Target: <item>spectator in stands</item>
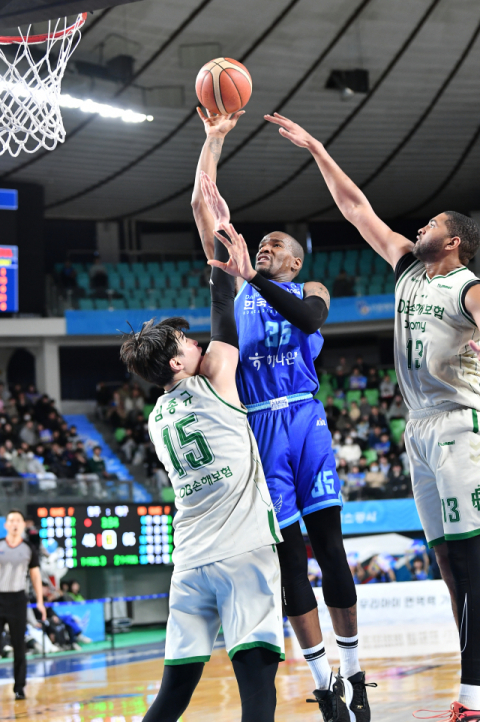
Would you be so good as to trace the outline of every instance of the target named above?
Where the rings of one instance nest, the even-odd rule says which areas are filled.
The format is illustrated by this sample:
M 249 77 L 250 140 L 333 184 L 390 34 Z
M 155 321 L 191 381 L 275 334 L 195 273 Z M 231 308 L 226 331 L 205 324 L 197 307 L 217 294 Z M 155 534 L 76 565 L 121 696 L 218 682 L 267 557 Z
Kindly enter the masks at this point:
M 371 407 L 366 396 L 362 395 L 360 399 L 359 410 L 360 408 L 360 413 L 362 417 L 367 417 L 370 415 L 371 411 Z
M 78 433 L 77 426 L 75 425 L 70 425 L 70 427 L 68 427 L 67 435 L 67 439 L 70 441 L 74 444 L 76 444 L 81 441 L 81 438 Z
M 408 416 L 408 410 L 403 398 L 400 394 L 396 394 L 394 398 L 392 403 L 388 411 L 387 416 L 388 420 L 397 419 L 406 419 Z
M 367 382 L 367 378 L 361 374 L 358 368 L 354 368 L 350 376 L 349 381 L 349 388 L 352 390 L 362 390 L 366 388 Z
M 356 401 L 352 401 L 350 405 L 349 414 L 351 420 L 353 424 L 357 423 L 361 415 L 361 414 L 360 410 Z
M 404 498 L 410 495 L 410 486 L 408 477 L 404 473 L 402 463 L 397 460 L 392 465 L 388 473 L 388 480 L 385 489 L 385 498 Z
M 383 431 L 382 427 L 380 425 L 376 425 L 372 428 L 368 438 L 368 447 L 374 450 L 376 443 L 380 443 L 380 439 Z
M 125 425 L 126 417 L 126 413 L 124 403 L 122 396 L 119 391 L 114 391 L 111 405 L 107 413 L 107 418 L 110 422 L 115 428 L 123 427 Z
M 334 405 L 332 396 L 328 396 L 324 407 L 326 415 L 327 423 L 331 432 L 336 426 L 336 421 L 340 415 L 340 411 L 338 407 Z
M 429 578 L 428 571 L 429 573 L 429 558 L 425 549 L 422 555 L 418 555 L 414 558 L 411 564 L 407 557 L 406 561 L 406 565 L 410 572 L 412 581 L 423 581 Z
M 380 381 L 377 370 L 373 367 L 369 369 L 367 376 L 367 384 L 366 389 L 378 389 Z
M 390 451 L 391 445 L 389 434 L 385 432 L 381 432 L 380 439 L 371 447 L 379 454 L 386 454 Z
M 362 442 L 364 447 L 366 446 L 368 438 L 370 431 L 370 426 L 368 416 L 362 416 L 356 425 L 357 438 Z
M 354 367 L 355 368 L 357 368 L 360 373 L 360 375 L 365 376 L 369 375 L 368 374 L 368 366 L 366 365 L 364 361 L 363 356 L 359 355 L 358 355 L 355 362 Z
M 347 482 L 345 491 L 347 499 L 354 501 L 361 498 L 362 492 L 365 485 L 366 472 L 361 470 L 360 465 L 353 465 L 347 477 Z
M 139 412 L 143 413 L 143 410 L 145 405 L 145 401 L 140 389 L 138 386 L 133 388 L 130 396 L 126 397 L 124 404 L 124 407 L 127 414 L 128 415 L 136 418 L 136 414 Z
M 26 443 L 30 446 L 34 446 L 38 441 L 38 437 L 33 420 L 28 419 L 22 428 L 19 434 L 20 439 Z
M 74 601 L 84 601 L 84 597 L 81 595 L 80 590 L 81 589 L 80 584 L 77 580 L 70 580 L 70 594 L 72 597 Z
M 345 357 L 341 357 L 336 367 L 334 376 L 336 388 L 341 390 L 345 389 L 348 376 L 348 368 L 347 363 Z
M 381 555 L 375 555 L 370 561 L 366 568 L 366 574 L 362 583 L 378 583 L 395 582 L 396 580 L 395 574 L 388 561 Z
M 29 402 L 32 406 L 34 406 L 40 397 L 40 395 L 37 390 L 34 384 L 30 384 L 27 389 L 26 394 L 26 396 Z
M 335 278 L 332 291 L 332 297 L 349 297 L 355 295 L 354 284 L 354 279 L 348 276 L 345 270 L 341 269 L 337 277 Z
M 97 475 L 101 479 L 110 480 L 115 479 L 118 477 L 114 474 L 107 473 L 105 462 L 101 455 L 102 451 L 101 447 L 97 445 L 93 449 L 93 453 L 92 458 L 88 459 L 87 466 L 89 472 Z
M 61 286 L 65 289 L 72 289 L 72 290 L 77 288 L 77 282 L 76 278 L 77 274 L 76 270 L 74 268 L 70 259 L 66 259 L 62 268 L 59 274 L 59 279 Z
M 350 418 L 349 413 L 347 408 L 342 408 L 339 416 L 336 423 L 336 427 L 340 432 L 344 433 L 344 434 L 352 429 L 352 423 Z
M 389 472 L 391 467 L 391 465 L 386 455 L 385 454 L 381 454 L 378 458 L 378 462 L 380 470 L 384 473 L 384 475 L 388 477 Z
M 108 274 L 106 269 L 102 262 L 99 254 L 95 254 L 94 261 L 89 270 L 90 282 L 91 289 L 97 292 L 105 291 L 108 287 Z
M 339 458 L 337 468 L 337 473 L 343 485 L 346 483 L 349 470 L 349 465 L 348 460 L 343 458 Z
M 395 385 L 392 380 L 389 374 L 386 373 L 380 383 L 379 389 L 380 393 L 380 398 L 383 400 L 390 401 L 393 399 L 395 392 Z
M 372 406 L 371 411 L 369 417 L 369 423 L 372 428 L 376 427 L 380 427 L 382 429 L 386 429 L 388 425 L 387 420 L 384 414 L 380 412 L 379 408 L 376 406 Z
M 378 462 L 374 461 L 370 465 L 365 477 L 365 493 L 366 498 L 379 499 L 384 496 L 384 487 L 387 481 L 385 476 L 379 467 Z
M 358 462 L 362 454 L 360 446 L 354 442 L 353 436 L 348 435 L 345 439 L 344 445 L 340 448 L 339 453 L 339 457 L 347 462 L 347 464 L 353 464 Z
M 8 389 L 5 385 L 4 382 L 0 381 L 0 398 L 6 403 L 9 399 L 11 395 Z

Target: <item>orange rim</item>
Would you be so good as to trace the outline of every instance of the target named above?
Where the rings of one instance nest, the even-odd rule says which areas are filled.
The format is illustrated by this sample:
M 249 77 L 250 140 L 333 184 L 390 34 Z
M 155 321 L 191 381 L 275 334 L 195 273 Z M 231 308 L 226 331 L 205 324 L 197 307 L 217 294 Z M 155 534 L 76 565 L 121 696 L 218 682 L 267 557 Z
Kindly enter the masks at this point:
M 31 36 L 27 38 L 20 36 L 0 36 L 0 45 L 21 44 L 23 43 L 28 44 L 36 44 L 45 42 L 49 40 L 55 40 L 69 35 L 78 29 L 79 29 L 85 24 L 87 17 L 87 13 L 82 13 L 72 25 L 64 29 L 51 34 L 47 33 L 38 35 Z

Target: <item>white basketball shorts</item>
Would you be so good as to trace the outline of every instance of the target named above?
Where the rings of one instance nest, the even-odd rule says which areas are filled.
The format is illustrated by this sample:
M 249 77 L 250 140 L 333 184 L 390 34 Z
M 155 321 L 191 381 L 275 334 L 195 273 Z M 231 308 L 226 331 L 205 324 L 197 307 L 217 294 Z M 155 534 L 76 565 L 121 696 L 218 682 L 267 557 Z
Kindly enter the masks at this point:
M 413 490 L 416 504 L 429 547 L 433 547 L 447 540 L 455 540 L 480 535 L 480 454 L 479 411 L 457 407 L 451 410 L 433 413 L 428 409 L 412 413 L 405 430 L 405 442 L 410 462 Z
M 166 636 L 165 665 L 174 665 L 209 661 L 220 627 L 222 625 L 226 649 L 231 660 L 237 651 L 258 647 L 264 647 L 278 653 L 284 659 L 284 641 L 279 561 L 276 546 L 270 545 L 226 559 L 185 571 L 173 572 L 170 590 L 170 607 Z

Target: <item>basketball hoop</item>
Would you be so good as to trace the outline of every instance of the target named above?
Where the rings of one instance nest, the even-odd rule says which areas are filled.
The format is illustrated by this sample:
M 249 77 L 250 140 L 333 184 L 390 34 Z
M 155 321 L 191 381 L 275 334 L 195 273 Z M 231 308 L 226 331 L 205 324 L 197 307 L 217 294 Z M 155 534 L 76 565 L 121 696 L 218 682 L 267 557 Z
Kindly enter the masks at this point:
M 34 153 L 41 147 L 47 150 L 54 150 L 58 143 L 64 143 L 65 133 L 59 102 L 62 81 L 67 63 L 81 39 L 80 30 L 86 21 L 87 13 L 79 14 L 75 22 L 69 25 L 67 17 L 48 22 L 48 30 L 45 34 L 31 35 L 31 25 L 24 35 L 19 27 L 19 36 L 0 36 L 0 156 L 7 151 L 16 158 L 22 150 L 28 153 Z M 44 49 L 37 48 L 40 45 L 45 45 Z

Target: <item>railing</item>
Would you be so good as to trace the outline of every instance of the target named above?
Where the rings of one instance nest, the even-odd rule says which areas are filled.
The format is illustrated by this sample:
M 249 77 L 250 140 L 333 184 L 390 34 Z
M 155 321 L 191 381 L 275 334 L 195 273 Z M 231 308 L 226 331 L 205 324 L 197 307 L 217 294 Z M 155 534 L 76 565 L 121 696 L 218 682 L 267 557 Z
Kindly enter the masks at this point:
M 84 474 L 72 479 L 50 479 L 30 477 L 0 477 L 0 502 L 8 502 L 12 504 L 42 503 L 52 500 L 66 504 L 71 502 L 103 500 L 108 501 L 134 501 L 134 480 L 101 480 L 93 474 Z

